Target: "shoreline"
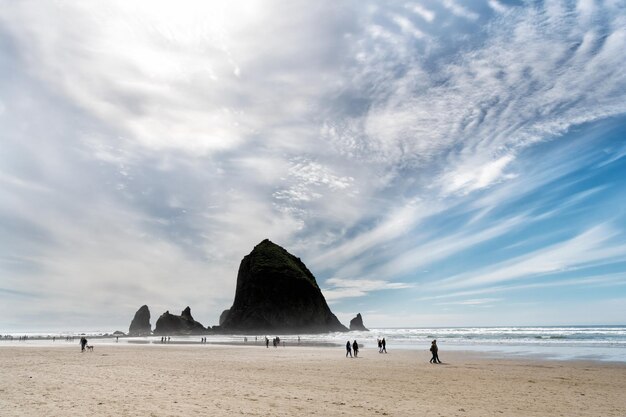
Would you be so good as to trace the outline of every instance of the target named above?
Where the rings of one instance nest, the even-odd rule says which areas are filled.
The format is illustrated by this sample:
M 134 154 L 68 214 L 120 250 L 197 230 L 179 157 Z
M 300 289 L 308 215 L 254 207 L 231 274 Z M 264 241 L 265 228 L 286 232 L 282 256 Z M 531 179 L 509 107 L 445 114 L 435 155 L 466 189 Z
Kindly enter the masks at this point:
M 336 416 L 388 415 L 393 416 L 440 415 L 451 416 L 536 416 L 557 415 L 580 416 L 626 416 L 626 365 L 592 361 L 560 361 L 492 358 L 476 352 L 440 351 L 443 365 L 429 364 L 429 351 L 390 350 L 388 354 L 380 354 L 373 348 L 362 349 L 357 359 L 345 358 L 345 350 L 322 347 L 274 348 L 247 346 L 219 345 L 201 349 L 183 345 L 168 345 L 148 347 L 144 345 L 95 345 L 94 351 L 81 353 L 78 345 L 67 345 L 35 349 L 10 346 L 0 347 L 0 365 L 4 371 L 0 383 L 0 407 L 5 415 L 164 415 L 267 415 L 286 416 L 301 415 Z
M 135 340 L 140 338 L 126 337 L 118 343 L 112 337 L 89 337 L 88 340 L 107 341 L 103 344 L 89 343 L 97 347 L 118 348 L 172 348 L 204 349 L 217 348 L 235 348 L 268 350 L 297 349 L 320 349 L 341 352 L 346 352 L 343 344 L 333 342 L 303 341 L 298 344 L 294 341 L 273 348 L 271 342 L 268 349 L 260 340 L 256 343 L 252 341 L 245 342 L 239 341 L 206 342 L 177 340 L 162 343 L 156 340 Z M 447 355 L 470 357 L 486 360 L 533 362 L 607 364 L 613 366 L 621 366 L 626 367 L 626 361 L 620 360 L 613 360 L 600 357 L 568 356 L 551 356 L 535 352 L 519 350 L 508 350 L 498 347 L 491 349 L 473 349 L 462 346 L 440 344 L 440 353 Z M 79 336 L 72 341 L 58 340 L 54 342 L 48 338 L 31 339 L 24 341 L 10 341 L 0 340 L 0 349 L 22 348 L 27 349 L 44 348 L 52 348 L 79 349 Z M 388 346 L 388 352 L 403 353 L 429 356 L 428 346 L 421 347 L 411 346 Z M 370 343 L 366 344 L 360 343 L 360 352 L 377 353 L 378 348 Z

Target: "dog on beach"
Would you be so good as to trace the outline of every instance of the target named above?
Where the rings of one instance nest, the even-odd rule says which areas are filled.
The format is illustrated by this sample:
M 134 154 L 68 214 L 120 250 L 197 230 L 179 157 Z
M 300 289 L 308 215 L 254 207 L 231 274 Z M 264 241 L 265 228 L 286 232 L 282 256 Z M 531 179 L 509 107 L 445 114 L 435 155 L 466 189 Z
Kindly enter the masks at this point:
M 87 350 L 93 352 L 93 348 L 95 347 L 87 345 L 86 348 Z

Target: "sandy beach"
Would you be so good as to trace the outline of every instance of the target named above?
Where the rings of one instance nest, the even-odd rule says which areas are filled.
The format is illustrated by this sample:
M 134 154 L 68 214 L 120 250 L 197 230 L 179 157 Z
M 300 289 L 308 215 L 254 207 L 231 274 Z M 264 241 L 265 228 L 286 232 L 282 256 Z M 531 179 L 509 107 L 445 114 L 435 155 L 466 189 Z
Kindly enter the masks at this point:
M 183 415 L 344 416 L 382 415 L 397 416 L 626 416 L 626 364 L 572 361 L 562 362 L 496 359 L 479 354 L 441 351 L 442 365 L 430 365 L 428 352 L 402 350 L 380 355 L 375 348 L 362 349 L 358 359 L 346 359 L 342 348 L 301 347 L 269 348 L 258 346 L 162 346 L 96 345 L 93 353 L 80 353 L 79 346 L 60 344 L 54 347 L 0 346 L 0 414 L 5 416 L 44 415 L 179 416 Z

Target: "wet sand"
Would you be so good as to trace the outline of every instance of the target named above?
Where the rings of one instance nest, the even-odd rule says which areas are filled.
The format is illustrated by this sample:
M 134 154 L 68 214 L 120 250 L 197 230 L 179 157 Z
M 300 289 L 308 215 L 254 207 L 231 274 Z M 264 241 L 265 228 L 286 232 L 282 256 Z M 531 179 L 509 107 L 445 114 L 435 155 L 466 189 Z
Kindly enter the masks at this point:
M 228 415 L 289 416 L 306 415 L 331 416 L 626 416 L 626 365 L 596 362 L 516 360 L 496 359 L 473 353 L 439 351 L 443 365 L 430 365 L 428 351 L 392 351 L 382 355 L 374 348 L 361 349 L 359 359 L 346 359 L 342 348 L 292 346 L 267 349 L 261 346 L 171 345 L 96 345 L 93 353 L 81 353 L 78 346 L 63 344 L 54 347 L 4 346 L 0 345 L 0 414 L 4 416 L 59 416 L 72 415 L 133 416 Z

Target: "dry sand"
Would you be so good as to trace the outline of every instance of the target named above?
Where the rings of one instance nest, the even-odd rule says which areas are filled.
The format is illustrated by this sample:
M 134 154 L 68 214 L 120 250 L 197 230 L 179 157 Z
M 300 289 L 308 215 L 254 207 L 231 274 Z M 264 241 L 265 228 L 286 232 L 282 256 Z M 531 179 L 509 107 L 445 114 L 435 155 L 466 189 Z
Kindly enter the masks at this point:
M 94 353 L 80 353 L 78 346 L 60 343 L 58 347 L 0 346 L 0 415 L 59 416 L 73 415 L 150 416 L 220 416 L 243 415 L 282 416 L 316 415 L 321 416 L 569 416 L 626 416 L 626 366 L 622 364 L 495 359 L 474 354 L 440 351 L 444 365 L 430 365 L 428 352 L 392 351 L 388 354 L 379 354 L 375 348 L 362 349 L 358 359 L 346 359 L 342 348 L 234 346 L 166 346 L 96 345 Z

